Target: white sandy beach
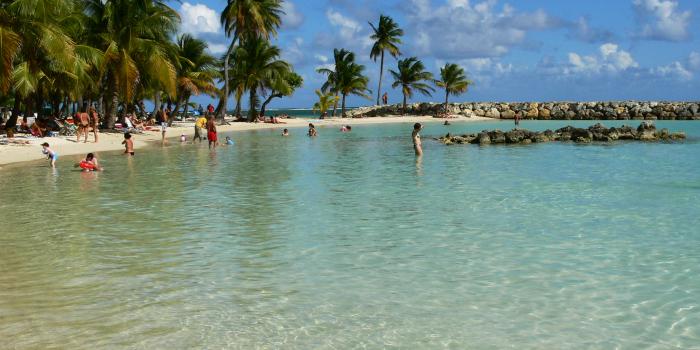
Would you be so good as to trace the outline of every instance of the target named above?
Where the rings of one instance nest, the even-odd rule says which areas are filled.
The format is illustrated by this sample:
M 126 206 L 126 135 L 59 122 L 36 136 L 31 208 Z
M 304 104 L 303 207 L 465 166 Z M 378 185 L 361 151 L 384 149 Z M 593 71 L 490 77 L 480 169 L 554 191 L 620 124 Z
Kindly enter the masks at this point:
M 32 137 L 26 138 L 19 136 L 14 139 L 30 141 L 28 145 L 11 144 L 7 145 L 0 145 L 0 166 L 15 163 L 38 160 L 47 157 L 41 153 L 41 146 L 42 142 L 48 142 L 53 150 L 61 156 L 83 155 L 92 152 L 97 153 L 102 152 L 123 150 L 123 135 L 119 133 L 99 133 L 99 143 L 94 143 L 94 139 L 91 133 L 88 138 L 88 143 L 76 142 L 74 136 L 67 136 L 38 138 Z M 228 125 L 222 125 L 217 127 L 219 133 L 264 129 L 278 129 L 300 127 L 305 127 L 310 121 L 318 126 L 329 126 L 394 123 L 441 123 L 445 120 L 426 116 L 390 116 L 386 117 L 362 118 L 330 118 L 322 120 L 314 119 L 283 119 L 284 124 L 252 123 L 232 123 Z M 189 141 L 192 137 L 194 132 L 192 122 L 178 123 L 169 128 L 166 135 L 168 142 L 177 142 L 181 134 L 186 134 Z M 160 143 L 161 139 L 160 131 L 156 130 L 133 135 L 136 150 L 150 145 Z M 462 117 L 449 120 L 454 121 L 475 121 L 492 120 L 489 118 L 475 117 L 467 118 Z

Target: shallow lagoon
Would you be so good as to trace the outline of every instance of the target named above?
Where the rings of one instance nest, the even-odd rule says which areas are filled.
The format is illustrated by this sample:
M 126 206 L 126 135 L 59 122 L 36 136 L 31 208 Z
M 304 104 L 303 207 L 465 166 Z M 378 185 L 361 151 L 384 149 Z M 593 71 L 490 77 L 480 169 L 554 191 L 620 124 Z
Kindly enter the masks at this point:
M 509 129 L 513 124 L 493 122 L 467 124 L 455 122 L 451 127 L 431 123 L 423 133 L 425 156 L 418 162 L 412 154 L 409 124 L 354 127 L 351 134 L 340 134 L 336 128 L 320 128 L 318 139 L 305 138 L 303 129 L 292 129 L 292 137 L 281 138 L 278 130 L 234 133 L 235 146 L 210 152 L 205 145 L 157 147 L 139 151 L 133 160 L 117 154 L 101 154 L 105 173 L 80 173 L 71 168 L 72 157 L 62 157 L 55 172 L 39 161 L 0 170 L 0 334 L 4 348 L 119 348 L 458 348 L 700 348 L 700 122 L 658 122 L 656 126 L 686 131 L 691 139 L 679 144 L 624 143 L 583 145 L 553 143 L 522 146 L 443 146 L 428 137 L 493 128 Z M 571 124 L 587 127 L 591 122 L 522 122 L 523 128 L 546 129 Z M 603 122 L 609 127 L 623 122 Z

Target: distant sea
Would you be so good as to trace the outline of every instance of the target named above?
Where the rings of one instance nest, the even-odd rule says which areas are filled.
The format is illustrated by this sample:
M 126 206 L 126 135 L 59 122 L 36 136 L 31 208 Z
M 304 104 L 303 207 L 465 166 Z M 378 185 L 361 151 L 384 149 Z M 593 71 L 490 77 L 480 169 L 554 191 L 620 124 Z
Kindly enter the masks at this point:
M 269 109 L 266 111 L 266 115 L 269 116 L 281 115 L 285 114 L 291 117 L 300 118 L 309 118 L 311 119 L 320 117 L 318 112 L 313 112 L 312 109 L 296 108 L 287 108 L 285 109 Z M 358 107 L 346 107 L 346 111 L 349 111 Z M 337 109 L 337 115 L 340 115 L 340 108 Z M 329 115 L 333 114 L 331 109 L 328 113 Z M 242 114 L 247 114 L 247 111 L 243 111 Z M 228 113 L 234 113 L 232 111 Z

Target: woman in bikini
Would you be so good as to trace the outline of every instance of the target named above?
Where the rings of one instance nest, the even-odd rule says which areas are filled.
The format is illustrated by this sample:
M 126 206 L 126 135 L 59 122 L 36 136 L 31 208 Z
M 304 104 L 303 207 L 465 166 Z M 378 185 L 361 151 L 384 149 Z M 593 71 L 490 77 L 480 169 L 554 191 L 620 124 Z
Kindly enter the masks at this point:
M 422 128 L 422 127 L 421 123 L 414 123 L 414 128 L 412 133 L 412 137 L 414 149 L 416 156 L 422 156 L 423 151 L 422 150 L 422 146 L 420 137 L 419 133 Z
M 99 115 L 96 111 L 94 107 L 91 107 L 89 111 L 90 117 L 90 126 L 93 130 L 95 141 L 96 144 L 98 142 L 99 124 Z M 87 140 L 87 135 L 86 138 Z
M 76 133 L 77 137 L 77 142 L 80 142 L 81 133 L 85 135 L 84 142 L 87 143 L 89 129 L 90 121 L 90 117 L 87 112 L 82 112 L 77 115 L 77 124 L 78 128 Z

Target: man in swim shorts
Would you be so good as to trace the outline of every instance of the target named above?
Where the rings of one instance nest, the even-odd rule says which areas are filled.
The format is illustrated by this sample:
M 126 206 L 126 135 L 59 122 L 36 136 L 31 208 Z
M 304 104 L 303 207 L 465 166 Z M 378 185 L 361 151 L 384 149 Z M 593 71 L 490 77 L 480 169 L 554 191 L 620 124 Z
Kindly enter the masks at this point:
M 212 116 L 209 116 L 209 118 L 207 122 L 207 136 L 209 143 L 209 147 L 211 150 L 212 146 L 216 148 L 218 144 L 217 131 L 213 114 Z

